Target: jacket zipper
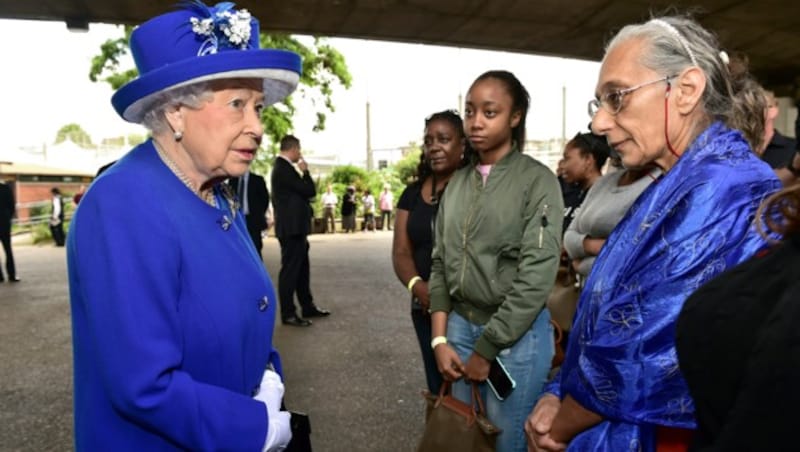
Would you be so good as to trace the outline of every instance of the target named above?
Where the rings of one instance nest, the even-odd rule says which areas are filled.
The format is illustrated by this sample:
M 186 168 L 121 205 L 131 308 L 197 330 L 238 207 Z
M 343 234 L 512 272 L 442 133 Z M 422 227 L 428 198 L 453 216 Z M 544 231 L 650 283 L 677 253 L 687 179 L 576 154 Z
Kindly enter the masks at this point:
M 462 233 L 462 262 L 461 275 L 459 279 L 459 288 L 463 299 L 464 280 L 467 260 L 467 240 L 468 230 L 475 211 L 477 202 L 473 201 L 465 221 Z M 475 189 L 475 199 L 480 198 L 480 189 L 478 185 L 474 183 L 475 179 L 473 177 L 473 185 Z
M 548 208 L 548 204 L 544 204 L 542 210 L 541 220 L 539 234 L 538 247 L 541 249 L 543 246 L 543 233 L 544 229 L 548 226 L 547 212 Z

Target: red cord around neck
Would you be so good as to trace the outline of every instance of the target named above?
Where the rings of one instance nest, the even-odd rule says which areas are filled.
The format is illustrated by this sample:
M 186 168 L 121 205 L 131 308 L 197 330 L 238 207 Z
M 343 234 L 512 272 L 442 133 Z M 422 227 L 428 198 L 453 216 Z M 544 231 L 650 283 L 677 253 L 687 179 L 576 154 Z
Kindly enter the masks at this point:
M 668 134 L 668 102 L 669 96 L 671 89 L 671 83 L 667 80 L 667 87 L 665 97 L 665 122 L 664 120 L 665 126 L 665 136 L 666 142 L 668 149 L 676 158 L 680 158 L 680 155 L 675 151 L 670 142 Z

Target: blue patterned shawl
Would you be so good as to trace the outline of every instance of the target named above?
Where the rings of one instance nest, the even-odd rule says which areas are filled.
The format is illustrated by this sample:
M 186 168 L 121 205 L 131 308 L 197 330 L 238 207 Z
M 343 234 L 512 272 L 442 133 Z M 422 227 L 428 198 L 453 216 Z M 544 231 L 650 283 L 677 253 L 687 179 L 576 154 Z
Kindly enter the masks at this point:
M 603 416 L 605 421 L 575 436 L 568 450 L 581 451 L 602 451 L 655 450 L 655 425 L 694 428 L 694 406 L 678 367 L 674 343 L 675 322 L 684 301 L 698 287 L 726 269 L 742 261 L 766 245 L 753 223 L 758 205 L 781 186 L 773 172 L 751 151 L 739 132 L 715 122 L 697 138 L 672 169 L 645 190 L 611 234 L 598 257 L 581 295 L 565 360 L 560 373 L 544 391 L 561 396 L 569 394 L 585 407 Z

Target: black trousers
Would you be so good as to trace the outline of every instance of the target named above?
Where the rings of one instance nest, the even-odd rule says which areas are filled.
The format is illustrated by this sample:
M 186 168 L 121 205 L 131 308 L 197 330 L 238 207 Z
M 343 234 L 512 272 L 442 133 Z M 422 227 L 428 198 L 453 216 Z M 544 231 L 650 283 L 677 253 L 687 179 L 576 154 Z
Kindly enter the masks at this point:
M 56 246 L 64 246 L 65 242 L 65 236 L 63 228 L 63 221 L 55 225 L 50 225 L 50 229 L 52 234 L 52 236 L 55 242 Z
M 309 250 L 310 246 L 305 235 L 279 238 L 281 253 L 281 268 L 279 274 L 279 299 L 281 307 L 281 318 L 286 319 L 296 315 L 296 308 L 294 304 L 294 295 L 296 294 L 303 312 L 311 311 L 314 307 L 313 299 L 310 289 L 310 273 Z
M 0 230 L 0 242 L 2 242 L 2 247 L 3 247 L 6 259 L 6 265 L 5 265 L 8 278 L 11 279 L 15 278 L 16 274 L 13 254 L 11 246 L 10 226 L 9 229 Z M 0 280 L 4 279 L 1 271 L 0 273 Z
M 259 256 L 263 259 L 262 255 L 263 241 L 261 233 L 262 232 L 260 228 L 252 226 L 248 224 L 247 226 L 248 232 L 255 247 Z
M 433 394 L 438 394 L 440 388 L 443 382 L 443 377 L 439 371 L 435 357 L 430 345 L 432 338 L 431 316 L 419 307 L 412 307 L 411 316 L 413 324 L 422 355 L 425 374 L 428 390 Z

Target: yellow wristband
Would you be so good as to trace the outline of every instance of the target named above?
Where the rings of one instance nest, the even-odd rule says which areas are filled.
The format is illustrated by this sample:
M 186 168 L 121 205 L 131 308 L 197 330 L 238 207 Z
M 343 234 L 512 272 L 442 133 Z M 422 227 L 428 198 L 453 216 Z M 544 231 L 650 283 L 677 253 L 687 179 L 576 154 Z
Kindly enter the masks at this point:
M 423 279 L 419 276 L 413 276 L 408 282 L 407 287 L 409 292 L 413 292 L 413 288 L 416 283 L 422 280 Z
M 444 336 L 436 336 L 431 342 L 431 348 L 434 349 L 439 345 L 448 343 L 447 342 L 447 338 Z

